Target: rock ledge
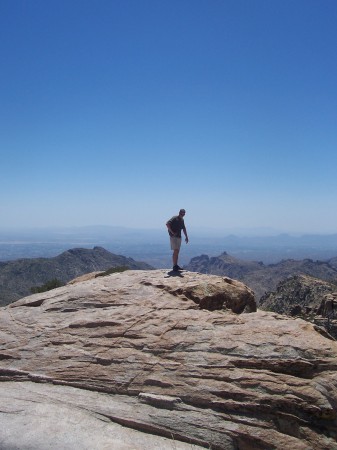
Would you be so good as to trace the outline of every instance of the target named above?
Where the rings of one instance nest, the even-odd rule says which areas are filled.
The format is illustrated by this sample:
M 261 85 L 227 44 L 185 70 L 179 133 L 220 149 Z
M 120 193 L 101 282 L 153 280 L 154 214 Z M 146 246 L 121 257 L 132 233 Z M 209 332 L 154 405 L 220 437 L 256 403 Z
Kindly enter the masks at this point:
M 187 272 L 176 277 L 164 270 L 149 271 L 130 271 L 79 281 L 46 293 L 30 296 L 0 310 L 0 448 L 44 449 L 105 448 L 124 449 L 182 449 L 202 447 L 227 450 L 276 449 L 337 449 L 337 342 L 316 332 L 313 325 L 307 322 L 267 312 L 257 311 L 252 292 L 240 282 L 220 277 Z M 61 425 L 65 427 L 65 433 L 61 436 Z

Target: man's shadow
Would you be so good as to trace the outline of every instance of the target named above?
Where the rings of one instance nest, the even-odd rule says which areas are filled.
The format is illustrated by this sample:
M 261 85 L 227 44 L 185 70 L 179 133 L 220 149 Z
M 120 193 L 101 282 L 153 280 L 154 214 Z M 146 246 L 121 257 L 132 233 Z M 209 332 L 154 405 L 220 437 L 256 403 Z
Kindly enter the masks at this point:
M 165 277 L 165 278 L 170 277 L 177 277 L 184 278 L 184 277 L 180 271 L 176 271 L 170 270 L 172 271 L 169 271 Z

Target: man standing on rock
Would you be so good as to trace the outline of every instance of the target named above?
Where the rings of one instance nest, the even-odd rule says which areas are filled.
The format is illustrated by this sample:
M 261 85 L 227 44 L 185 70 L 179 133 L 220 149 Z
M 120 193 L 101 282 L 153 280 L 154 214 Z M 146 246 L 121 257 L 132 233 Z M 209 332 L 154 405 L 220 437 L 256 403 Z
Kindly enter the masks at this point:
M 186 228 L 184 223 L 185 209 L 180 209 L 178 216 L 173 216 L 166 224 L 170 238 L 171 249 L 173 250 L 173 257 L 172 255 L 173 263 L 173 271 L 178 271 L 183 269 L 178 265 L 178 258 L 181 245 L 181 229 L 185 235 L 185 239 L 186 245 L 189 241 Z

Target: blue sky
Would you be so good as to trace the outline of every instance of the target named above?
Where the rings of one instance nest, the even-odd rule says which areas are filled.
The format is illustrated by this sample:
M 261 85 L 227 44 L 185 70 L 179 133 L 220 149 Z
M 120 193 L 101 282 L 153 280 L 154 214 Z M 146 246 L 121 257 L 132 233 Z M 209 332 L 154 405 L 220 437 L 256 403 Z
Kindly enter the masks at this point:
M 159 228 L 183 206 L 187 211 L 186 222 L 189 226 L 227 229 L 268 228 L 290 232 L 337 233 L 337 50 L 337 2 L 332 0 L 0 0 L 0 150 L 1 154 L 0 227 L 78 226 L 98 224 L 148 228 Z

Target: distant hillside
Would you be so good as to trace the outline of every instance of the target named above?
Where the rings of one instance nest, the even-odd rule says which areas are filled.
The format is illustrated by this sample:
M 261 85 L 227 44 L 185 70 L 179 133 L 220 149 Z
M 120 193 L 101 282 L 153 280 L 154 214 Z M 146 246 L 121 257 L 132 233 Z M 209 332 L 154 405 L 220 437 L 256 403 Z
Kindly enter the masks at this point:
M 225 252 L 217 257 L 209 257 L 205 254 L 191 259 L 190 263 L 184 267 L 188 270 L 207 274 L 224 275 L 241 280 L 254 291 L 258 302 L 263 293 L 275 290 L 279 282 L 290 276 L 299 275 L 307 275 L 327 281 L 337 282 L 337 258 L 333 258 L 328 261 L 314 261 L 310 259 L 298 260 L 291 259 L 282 261 L 276 264 L 265 265 L 261 262 L 255 262 L 238 259 L 231 256 Z
M 333 257 L 335 258 L 331 258 L 329 261 L 329 264 L 336 269 L 337 269 L 337 257 Z
M 337 292 L 337 285 L 330 282 L 325 281 L 312 277 L 304 275 L 296 275 L 296 276 L 288 278 L 279 283 L 275 291 L 267 293 L 260 298 L 260 308 L 262 309 L 292 316 L 299 315 L 300 311 L 306 310 L 308 312 L 316 310 L 320 307 L 322 300 L 326 298 L 326 296 Z
M 92 249 L 77 248 L 66 251 L 56 257 L 46 258 L 21 259 L 7 262 L 0 262 L 0 305 L 6 305 L 24 296 L 31 294 L 31 288 L 42 285 L 55 278 L 65 283 L 83 274 L 98 271 L 103 271 L 113 267 L 122 266 L 126 266 L 132 269 L 140 269 L 149 270 L 154 268 L 143 262 L 138 262 L 130 258 L 113 254 L 101 247 L 95 247 Z
M 295 317 L 300 317 L 324 327 L 333 337 L 337 339 L 337 285 L 330 282 L 325 281 L 305 275 L 296 275 L 296 276 L 288 278 L 280 282 L 274 292 L 269 292 L 262 296 L 260 300 L 260 308 L 264 310 L 271 311 Z
M 225 252 L 217 257 L 211 257 L 204 255 L 192 258 L 189 264 L 185 268 L 191 271 L 207 274 L 220 275 L 225 275 L 231 278 L 240 280 L 247 274 L 259 270 L 266 266 L 261 262 L 247 261 L 241 260 L 232 256 Z

